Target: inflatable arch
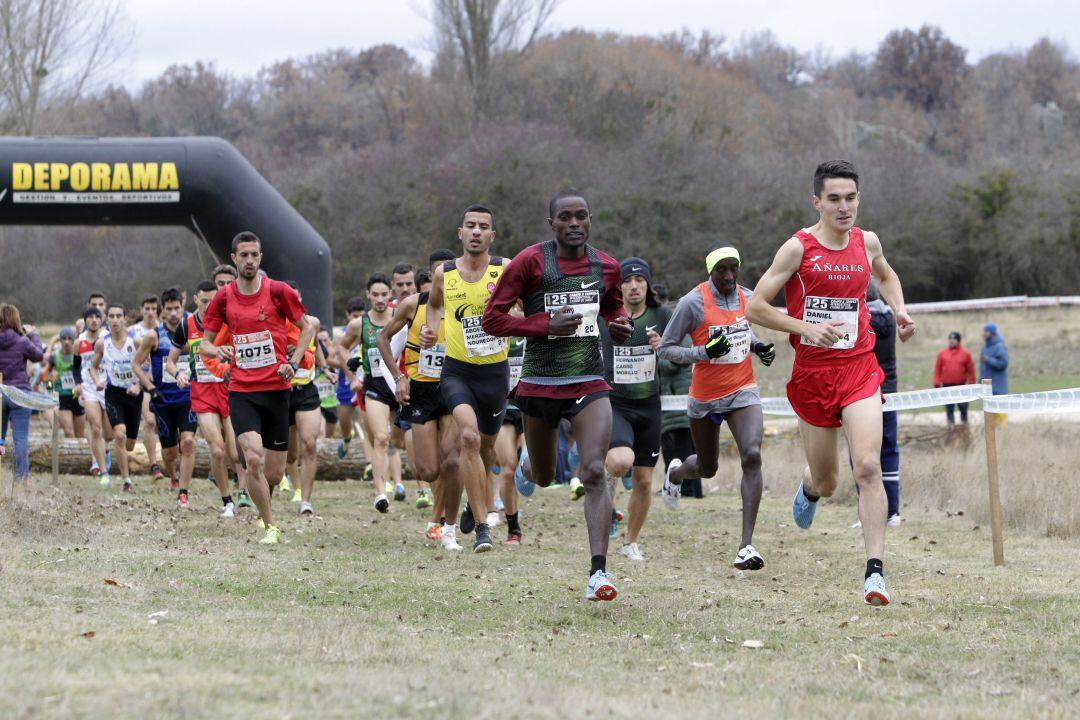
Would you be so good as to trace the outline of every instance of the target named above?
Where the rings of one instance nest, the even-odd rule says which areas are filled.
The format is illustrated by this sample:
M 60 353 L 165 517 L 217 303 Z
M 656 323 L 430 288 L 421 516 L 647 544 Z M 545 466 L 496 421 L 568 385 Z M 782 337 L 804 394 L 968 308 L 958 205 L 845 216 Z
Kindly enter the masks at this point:
M 114 138 L 48 137 L 44 138 L 0 138 L 0 224 L 43 225 L 181 225 L 195 232 L 222 262 L 229 259 L 232 237 L 242 230 L 251 230 L 261 238 L 264 255 L 262 266 L 272 278 L 297 281 L 306 306 L 326 324 L 332 325 L 331 258 L 328 244 L 231 144 L 219 138 Z

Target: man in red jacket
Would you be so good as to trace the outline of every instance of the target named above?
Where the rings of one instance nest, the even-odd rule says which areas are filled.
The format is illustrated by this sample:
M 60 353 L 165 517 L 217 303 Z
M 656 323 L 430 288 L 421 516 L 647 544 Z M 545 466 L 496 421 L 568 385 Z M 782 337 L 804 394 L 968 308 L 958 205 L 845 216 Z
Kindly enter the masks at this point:
M 969 351 L 962 346 L 960 333 L 954 331 L 948 335 L 948 347 L 941 350 L 936 359 L 933 375 L 934 387 L 944 387 L 975 383 L 975 374 L 973 361 Z M 954 426 L 954 404 L 945 404 L 948 426 Z M 958 403 L 962 425 L 967 423 L 968 403 Z

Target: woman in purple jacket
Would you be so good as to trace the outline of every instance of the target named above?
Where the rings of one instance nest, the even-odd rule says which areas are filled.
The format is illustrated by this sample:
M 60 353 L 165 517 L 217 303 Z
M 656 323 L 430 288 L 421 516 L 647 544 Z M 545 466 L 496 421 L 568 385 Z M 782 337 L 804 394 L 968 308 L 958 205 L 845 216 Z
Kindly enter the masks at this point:
M 0 369 L 4 385 L 31 391 L 30 379 L 27 374 L 27 361 L 38 362 L 43 359 L 43 348 L 39 337 L 33 326 L 22 324 L 19 310 L 13 305 L 0 303 Z M 29 448 L 28 439 L 31 410 L 17 405 L 4 396 L 2 404 L 2 421 L 0 425 L 0 447 L 4 444 L 7 434 L 7 427 L 10 420 L 13 430 L 16 480 L 29 481 Z

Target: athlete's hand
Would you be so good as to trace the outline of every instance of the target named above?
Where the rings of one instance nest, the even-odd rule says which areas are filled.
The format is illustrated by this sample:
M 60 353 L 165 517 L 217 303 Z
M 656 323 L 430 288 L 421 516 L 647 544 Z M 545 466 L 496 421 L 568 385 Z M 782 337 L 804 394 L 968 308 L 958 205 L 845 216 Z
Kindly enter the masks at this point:
M 915 334 L 916 327 L 914 321 L 906 311 L 897 314 L 897 324 L 898 336 L 901 341 L 905 342 Z
M 126 393 L 131 396 L 138 396 L 142 391 L 142 387 L 137 384 L 127 386 Z
M 706 354 L 708 358 L 713 359 L 723 356 L 729 353 L 731 349 L 731 345 L 729 340 L 726 335 L 721 334 L 708 342 L 705 346 Z
M 292 367 L 289 363 L 281 363 L 278 368 L 278 375 L 284 380 L 291 381 L 295 374 L 295 373 Z
M 348 370 L 354 373 L 358 371 L 361 365 L 361 358 L 357 357 L 348 359 L 347 364 Z
M 323 373 L 331 384 L 337 384 L 338 380 L 338 373 L 330 368 L 326 368 Z
M 403 375 L 398 377 L 395 384 L 395 395 L 399 404 L 407 404 L 410 399 L 410 384 L 407 376 Z
M 220 362 L 227 363 L 231 363 L 234 352 L 232 345 L 224 345 L 217 348 L 217 358 Z
M 775 359 L 775 343 L 759 343 L 754 351 L 765 367 L 769 367 Z
M 803 331 L 802 336 L 811 342 L 813 345 L 821 347 L 831 347 L 837 343 L 843 336 L 841 329 L 846 324 L 840 321 L 830 321 L 826 323 L 814 324 L 807 323 L 807 328 Z
M 548 335 L 557 336 L 572 336 L 581 324 L 583 319 L 582 315 L 574 312 L 572 307 L 567 306 L 558 311 L 551 313 L 549 318 Z M 616 337 L 612 334 L 613 339 Z
M 188 388 L 190 384 L 190 373 L 181 371 L 176 377 L 176 383 L 178 388 L 182 390 Z
M 614 342 L 622 342 L 630 338 L 633 333 L 634 328 L 633 323 L 629 318 L 620 318 L 615 321 L 608 324 L 608 330 Z
M 359 393 L 363 393 L 364 383 L 362 376 L 356 376 L 350 383 L 350 389 L 354 392 Z
M 81 382 L 76 385 L 74 392 L 74 396 L 81 400 L 83 391 Z
M 661 340 L 661 336 L 653 330 L 647 330 L 647 336 L 650 346 L 655 352 L 658 348 Z
M 420 329 L 419 338 L 420 346 L 425 349 L 430 348 L 436 344 L 437 334 L 430 329 L 425 323 Z
M 165 403 L 165 399 L 163 394 L 159 388 L 155 387 L 149 391 L 151 402 L 155 404 L 161 405 Z

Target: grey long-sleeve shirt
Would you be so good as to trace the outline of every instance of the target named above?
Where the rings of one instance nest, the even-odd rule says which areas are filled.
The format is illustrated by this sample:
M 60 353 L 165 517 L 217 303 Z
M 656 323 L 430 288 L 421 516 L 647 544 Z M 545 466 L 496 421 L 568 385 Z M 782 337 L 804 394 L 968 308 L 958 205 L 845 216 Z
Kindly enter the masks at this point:
M 681 346 L 681 341 L 704 321 L 704 302 L 699 287 L 695 287 L 680 299 L 666 327 L 657 352 L 658 358 L 687 365 L 708 360 L 704 345 L 688 347 Z M 723 309 L 736 310 L 739 306 L 738 290 L 723 297 L 712 282 L 707 283 L 717 306 Z M 751 329 L 751 350 L 755 348 L 760 341 L 753 334 Z M 752 296 L 752 291 L 746 288 L 741 288 L 748 301 Z

